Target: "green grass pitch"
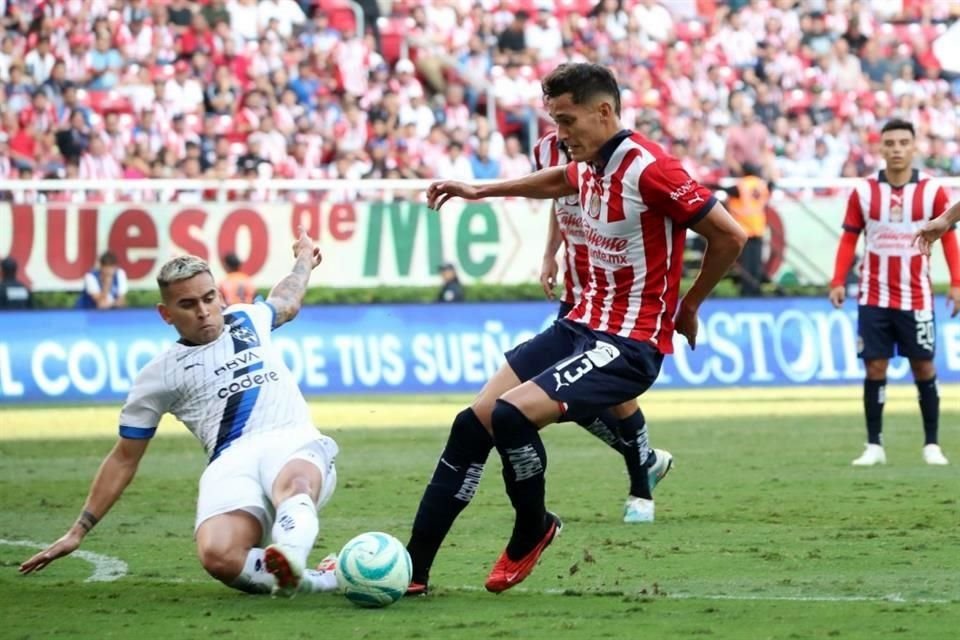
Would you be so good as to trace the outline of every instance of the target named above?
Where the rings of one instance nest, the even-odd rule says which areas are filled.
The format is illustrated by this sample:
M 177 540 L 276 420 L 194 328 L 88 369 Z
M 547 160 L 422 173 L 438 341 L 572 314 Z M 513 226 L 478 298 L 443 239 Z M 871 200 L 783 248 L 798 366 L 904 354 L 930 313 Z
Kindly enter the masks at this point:
M 943 386 L 941 440 L 954 465 L 938 469 L 922 464 L 920 417 L 912 384 L 891 386 L 884 424 L 889 465 L 861 470 L 848 464 L 861 450 L 864 439 L 859 388 L 730 389 L 703 391 L 652 391 L 642 399 L 655 446 L 673 451 L 677 467 L 656 491 L 657 523 L 627 526 L 619 522 L 627 485 L 622 462 L 612 451 L 572 424 L 550 426 L 544 433 L 549 456 L 548 505 L 564 518 L 565 529 L 531 577 L 518 588 L 495 597 L 481 589 L 488 570 L 505 542 L 513 519 L 501 485 L 499 460 L 492 456 L 477 498 L 455 526 L 434 567 L 430 597 L 404 600 L 384 610 L 361 610 L 337 595 L 300 596 L 290 601 L 238 594 L 209 579 L 197 562 L 192 537 L 196 484 L 205 462 L 200 446 L 176 422 L 164 422 L 127 494 L 84 543 L 83 550 L 126 563 L 126 575 L 111 582 L 88 582 L 99 566 L 85 558 L 64 558 L 39 574 L 21 578 L 15 567 L 33 551 L 27 545 L 56 539 L 78 514 L 91 478 L 115 436 L 117 407 L 46 407 L 0 410 L 0 638 L 305 638 L 535 638 L 926 639 L 960 637 L 960 386 Z M 316 424 L 340 443 L 338 491 L 321 517 L 321 533 L 312 557 L 318 559 L 361 531 L 385 530 L 406 541 L 419 497 L 444 442 L 450 420 L 469 397 L 316 398 L 311 404 Z

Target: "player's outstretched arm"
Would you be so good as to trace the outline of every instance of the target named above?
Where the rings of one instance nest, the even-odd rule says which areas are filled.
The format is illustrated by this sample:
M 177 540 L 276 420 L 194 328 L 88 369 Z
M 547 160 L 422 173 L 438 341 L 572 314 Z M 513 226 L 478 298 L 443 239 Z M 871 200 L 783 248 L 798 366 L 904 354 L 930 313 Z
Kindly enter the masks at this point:
M 521 197 L 537 199 L 554 199 L 578 193 L 578 186 L 569 184 L 566 177 L 566 166 L 546 168 L 518 179 L 496 181 L 487 184 L 477 185 L 454 181 L 435 182 L 428 187 L 427 193 L 428 207 L 438 211 L 451 198 L 458 197 L 469 200 L 474 200 L 495 197 Z
M 19 567 L 20 573 L 25 574 L 41 570 L 58 558 L 68 555 L 77 549 L 86 535 L 106 514 L 120 497 L 135 475 L 140 461 L 150 441 L 149 439 L 120 438 L 114 447 L 102 463 L 91 485 L 90 491 L 80 516 L 62 537 L 45 549 L 24 562 Z
M 938 240 L 950 229 L 960 221 L 960 200 L 951 206 L 948 210 L 941 215 L 929 221 L 920 229 L 914 234 L 914 240 L 920 252 L 927 256 L 931 256 L 931 246 Z
M 680 303 L 676 319 L 676 330 L 687 339 L 690 346 L 695 347 L 698 328 L 697 311 L 702 303 L 726 274 L 737 258 L 746 242 L 746 234 L 722 204 L 718 202 L 710 210 L 692 229 L 705 238 L 707 243 L 700 270 L 694 281 Z
M 277 283 L 268 295 L 267 302 L 272 305 L 275 310 L 274 326 L 278 327 L 294 318 L 300 310 L 312 270 L 321 263 L 322 257 L 319 248 L 315 246 L 313 241 L 306 233 L 305 229 L 301 227 L 299 236 L 293 245 L 293 250 L 295 262 L 291 272 Z

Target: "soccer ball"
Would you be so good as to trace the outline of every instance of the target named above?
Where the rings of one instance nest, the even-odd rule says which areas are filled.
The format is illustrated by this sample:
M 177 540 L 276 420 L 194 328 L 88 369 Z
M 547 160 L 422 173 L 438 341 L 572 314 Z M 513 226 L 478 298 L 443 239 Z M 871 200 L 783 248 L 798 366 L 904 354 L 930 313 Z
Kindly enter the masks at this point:
M 362 607 L 384 607 L 400 599 L 405 593 L 411 580 L 412 566 L 410 557 L 405 547 L 397 538 L 383 532 L 368 532 L 359 535 L 347 542 L 339 553 L 335 567 L 335 572 L 341 589 L 348 600 Z

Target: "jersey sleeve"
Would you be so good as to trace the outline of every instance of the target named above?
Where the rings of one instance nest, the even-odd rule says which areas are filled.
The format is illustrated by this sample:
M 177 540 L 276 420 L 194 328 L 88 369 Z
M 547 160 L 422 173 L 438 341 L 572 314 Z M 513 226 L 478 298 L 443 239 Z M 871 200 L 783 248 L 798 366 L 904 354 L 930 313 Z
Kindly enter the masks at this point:
M 249 315 L 257 332 L 266 335 L 276 328 L 275 324 L 276 310 L 273 305 L 265 300 L 259 295 L 252 304 L 245 304 L 235 305 L 232 307 Z
M 570 162 L 566 165 L 565 176 L 568 185 L 579 190 L 578 167 L 578 162 Z
M 123 269 L 117 269 L 117 296 L 125 296 L 128 292 L 128 280 L 127 275 Z
M 713 193 L 690 176 L 677 159 L 669 156 L 659 158 L 644 169 L 640 176 L 638 188 L 645 204 L 651 209 L 687 227 L 695 225 L 714 207 L 717 201 Z
M 99 280 L 94 273 L 89 272 L 84 275 L 84 289 L 86 293 L 92 296 L 100 294 L 101 290 Z
M 153 437 L 162 416 L 169 411 L 175 393 L 168 388 L 165 381 L 164 360 L 155 360 L 148 364 L 137 377 L 120 412 L 119 425 L 119 435 L 124 438 L 135 439 L 149 439 Z
M 949 207 L 949 198 L 945 190 L 942 186 L 938 186 L 934 199 L 933 204 L 932 218 L 936 218 L 939 217 L 945 213 Z
M 865 228 L 865 221 L 862 208 L 861 201 L 858 190 L 854 189 L 849 196 L 843 223 L 843 230 L 855 233 L 859 233 Z

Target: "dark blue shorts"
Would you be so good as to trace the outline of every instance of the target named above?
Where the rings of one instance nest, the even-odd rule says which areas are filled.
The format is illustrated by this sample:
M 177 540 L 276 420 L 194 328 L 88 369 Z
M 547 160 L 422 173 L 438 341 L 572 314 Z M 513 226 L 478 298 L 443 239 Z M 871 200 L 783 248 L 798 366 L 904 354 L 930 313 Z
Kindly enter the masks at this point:
M 561 301 L 560 304 L 557 317 L 558 320 L 562 319 L 576 306 L 572 303 Z
M 522 382 L 531 380 L 563 407 L 563 419 L 577 421 L 596 416 L 603 410 L 637 398 L 651 386 L 659 374 L 664 356 L 652 345 L 593 330 L 580 323 L 567 320 L 559 320 L 533 338 L 505 353 L 507 362 Z
M 934 359 L 935 349 L 935 319 L 932 311 L 909 311 L 864 305 L 860 305 L 858 315 L 858 356 L 865 360 L 888 359 L 894 356 L 896 346 L 896 354 L 910 359 L 929 360 Z

